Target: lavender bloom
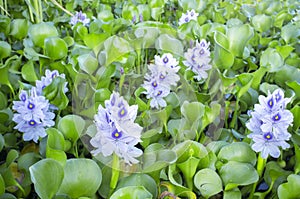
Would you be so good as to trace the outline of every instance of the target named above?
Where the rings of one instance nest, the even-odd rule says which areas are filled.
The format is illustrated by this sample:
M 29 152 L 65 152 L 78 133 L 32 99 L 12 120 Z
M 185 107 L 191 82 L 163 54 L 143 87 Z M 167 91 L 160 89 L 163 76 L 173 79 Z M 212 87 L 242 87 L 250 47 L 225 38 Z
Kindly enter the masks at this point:
M 269 132 L 265 132 L 267 133 L 263 133 L 257 134 L 259 133 L 253 133 L 248 136 L 249 137 L 253 139 L 254 143 L 252 146 L 252 149 L 256 152 L 261 152 L 261 156 L 265 159 L 270 155 L 275 158 L 277 158 L 280 156 L 280 152 L 279 147 L 281 147 L 284 149 L 285 149 L 289 148 L 289 144 L 284 140 L 280 139 L 276 139 L 273 133 Z
M 212 66 L 209 64 L 211 60 L 210 55 L 209 47 L 210 43 L 205 41 L 203 38 L 199 43 L 197 40 L 196 45 L 194 48 L 187 49 L 189 50 L 185 53 L 184 52 L 185 61 L 183 61 L 184 65 L 185 65 L 197 75 L 193 77 L 199 81 L 202 79 L 206 79 L 208 77 L 207 70 L 211 69 Z
M 37 95 L 36 89 L 33 87 L 30 92 L 30 95 L 27 94 L 26 91 L 21 91 L 20 98 L 21 101 L 14 101 L 12 108 L 18 112 L 13 115 L 13 121 L 17 123 L 17 124 L 14 128 L 23 133 L 23 137 L 24 141 L 28 141 L 32 140 L 36 143 L 40 137 L 45 137 L 46 135 L 45 128 L 53 126 L 55 124 L 53 120 L 55 116 L 55 114 L 49 111 L 49 101 L 43 96 Z
M 252 146 L 252 149 L 257 152 L 262 152 L 262 157 L 267 158 L 269 154 L 273 157 L 278 158 L 280 154 L 279 146 L 280 148 L 285 149 L 289 147 L 289 144 L 285 142 L 290 139 L 291 135 L 287 130 L 290 125 L 291 127 L 293 120 L 293 116 L 290 111 L 285 109 L 287 104 L 291 100 L 288 98 L 284 98 L 283 90 L 277 89 L 271 94 L 269 91 L 267 97 L 263 96 L 259 96 L 259 104 L 256 104 L 253 112 L 251 112 L 251 116 L 250 121 L 246 123 L 246 127 L 253 132 L 247 136 L 253 139 L 254 143 Z
M 73 15 L 70 21 L 70 23 L 73 27 L 74 26 L 78 23 L 82 23 L 84 26 L 88 26 L 88 25 L 90 22 L 90 20 L 85 13 L 82 13 L 82 11 L 78 11 L 80 12 L 76 12 L 74 16 Z
M 57 77 L 65 78 L 65 75 L 63 74 L 59 74 L 59 72 L 57 70 L 51 71 L 47 69 L 45 72 L 45 76 L 43 76 L 42 75 L 41 80 L 37 80 L 36 83 L 36 87 L 37 93 L 38 95 L 42 95 L 42 92 L 45 87 L 51 84 L 54 78 Z M 67 85 L 67 82 L 66 82 L 64 90 L 65 94 L 68 90 Z
M 129 106 L 128 103 L 117 93 L 113 92 L 109 100 L 105 100 L 105 109 L 100 104 L 98 108 L 98 112 L 95 116 L 94 119 L 97 129 L 97 133 L 90 141 L 91 145 L 95 147 L 91 154 L 96 155 L 102 153 L 106 157 L 111 155 L 114 153 L 125 160 L 124 161 L 129 164 L 135 164 L 139 162 L 136 158 L 142 155 L 143 151 L 134 146 L 141 141 L 140 139 L 142 128 L 138 124 L 134 123 L 137 113 L 137 105 Z
M 161 56 L 155 55 L 155 64 L 148 65 L 148 70 L 149 68 L 150 73 L 145 75 L 145 80 L 143 86 L 146 90 L 145 92 L 147 99 L 151 99 L 150 106 L 153 108 L 165 107 L 167 105 L 165 100 L 163 98 L 169 94 L 171 90 L 171 86 L 176 86 L 180 78 L 177 73 L 181 67 L 178 66 L 178 62 L 170 53 L 166 53 Z
M 194 11 L 196 10 L 192 9 L 191 11 L 187 11 L 186 13 L 182 13 L 182 15 L 180 19 L 179 20 L 178 24 L 181 25 L 185 23 L 187 23 L 192 20 L 198 21 L 197 20 L 197 18 L 199 14 Z

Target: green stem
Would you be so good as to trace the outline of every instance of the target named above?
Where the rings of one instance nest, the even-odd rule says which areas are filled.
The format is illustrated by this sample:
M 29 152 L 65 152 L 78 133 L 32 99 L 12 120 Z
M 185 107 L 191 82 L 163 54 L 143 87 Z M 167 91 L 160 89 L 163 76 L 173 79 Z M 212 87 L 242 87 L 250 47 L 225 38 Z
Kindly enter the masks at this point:
M 40 18 L 39 13 L 40 15 L 39 8 L 38 0 L 34 0 L 33 4 L 34 4 L 35 13 L 36 17 L 35 16 L 36 22 L 36 23 L 40 23 Z
M 239 107 L 239 100 L 237 97 L 236 101 L 235 108 L 232 120 L 230 123 L 230 128 L 235 128 L 237 124 L 238 109 Z
M 119 92 L 122 96 L 122 90 L 125 79 L 125 73 L 121 75 L 119 82 Z
M 259 180 L 260 179 L 262 176 L 266 163 L 267 159 L 263 159 L 261 156 L 261 153 L 259 153 L 257 164 L 257 171 L 259 176 Z M 249 197 L 249 199 L 252 199 L 254 195 L 256 188 L 257 185 L 259 181 L 258 179 L 258 181 L 253 184 L 253 187 Z
M 62 3 L 59 4 L 57 1 L 53 0 L 51 0 L 51 2 L 62 10 L 66 13 L 71 16 L 74 16 L 71 12 L 65 9 L 62 5 Z
M 110 193 L 109 195 L 111 196 L 115 189 L 117 185 L 119 177 L 120 172 L 119 169 L 120 164 L 119 162 L 119 158 L 114 152 L 113 154 L 112 170 L 112 174 L 110 184 Z
M 5 8 L 3 6 L 4 2 L 3 4 L 3 0 L 0 0 L 0 9 L 1 7 L 0 14 L 3 15 L 4 15 L 4 12 Z
M 43 20 L 43 14 L 42 1 L 40 0 L 38 2 L 39 11 L 38 9 L 39 12 L 40 22 L 44 21 Z

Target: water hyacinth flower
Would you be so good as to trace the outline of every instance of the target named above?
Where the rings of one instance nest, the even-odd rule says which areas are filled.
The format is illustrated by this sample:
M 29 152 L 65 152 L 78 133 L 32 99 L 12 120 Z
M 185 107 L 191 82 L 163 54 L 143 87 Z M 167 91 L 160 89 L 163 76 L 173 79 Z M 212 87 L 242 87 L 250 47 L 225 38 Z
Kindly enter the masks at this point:
M 211 60 L 209 47 L 210 43 L 203 39 L 200 42 L 196 41 L 196 46 L 192 48 L 189 48 L 184 54 L 185 61 L 183 61 L 183 64 L 187 66 L 189 70 L 192 70 L 196 75 L 193 77 L 199 81 L 208 77 L 207 71 L 211 69 L 212 67 L 210 64 Z
M 143 151 L 134 146 L 140 142 L 141 142 L 140 137 L 141 137 L 142 127 L 133 121 L 136 119 L 138 106 L 136 105 L 129 106 L 128 102 L 124 98 L 119 95 L 119 93 L 113 92 L 109 100 L 105 100 L 105 109 L 100 104 L 98 108 L 98 113 L 94 117 L 94 121 L 97 128 L 97 132 L 95 136 L 90 140 L 91 145 L 96 148 L 91 153 L 94 155 L 101 153 L 106 157 L 111 155 L 114 153 L 119 157 L 123 159 L 126 163 L 130 164 L 135 164 L 139 162 L 136 158 L 142 155 Z
M 197 18 L 199 14 L 195 12 L 195 11 L 193 8 L 192 10 L 188 10 L 186 13 L 182 13 L 182 15 L 179 20 L 178 24 L 181 25 L 185 23 L 187 23 L 192 20 L 198 21 L 197 20 Z
M 53 126 L 55 124 L 53 120 L 56 115 L 50 111 L 49 108 L 50 105 L 48 100 L 43 96 L 38 95 L 35 86 L 30 90 L 29 94 L 25 91 L 21 91 L 20 96 L 19 94 L 20 101 L 13 101 L 13 108 L 16 112 L 13 117 L 13 121 L 17 123 L 17 124 L 14 128 L 23 133 L 23 137 L 24 141 L 28 141 L 32 140 L 36 143 L 40 137 L 42 138 L 46 136 L 45 128 Z
M 82 11 L 78 11 L 80 12 L 76 12 L 74 16 L 73 15 L 70 21 L 70 23 L 73 27 L 74 26 L 78 23 L 82 23 L 84 26 L 88 26 L 88 25 L 90 22 L 90 20 L 85 13 L 82 13 Z
M 58 77 L 65 78 L 65 74 L 58 74 L 60 73 L 56 70 L 51 71 L 48 69 L 46 69 L 45 74 L 45 76 L 43 76 L 42 75 L 41 80 L 36 80 L 36 87 L 37 93 L 38 95 L 42 95 L 42 92 L 45 87 L 51 84 L 54 78 Z M 68 90 L 67 85 L 67 81 L 65 84 L 64 92 L 65 94 Z
M 146 98 L 151 100 L 149 105 L 153 108 L 165 107 L 167 105 L 164 99 L 171 91 L 171 86 L 176 86 L 180 78 L 177 73 L 180 68 L 178 65 L 179 62 L 174 58 L 172 54 L 166 53 L 161 56 L 155 55 L 155 63 L 147 66 L 150 72 L 145 75 L 145 80 L 142 86 L 147 90 L 143 93 L 146 94 Z
M 254 141 L 252 149 L 257 152 L 262 152 L 262 158 L 266 159 L 270 155 L 275 158 L 279 157 L 280 153 L 279 146 L 283 149 L 289 148 L 289 145 L 286 141 L 290 140 L 291 134 L 287 131 L 288 127 L 292 125 L 293 119 L 293 114 L 288 110 L 286 110 L 286 105 L 290 102 L 291 98 L 284 98 L 284 94 L 281 89 L 277 89 L 271 94 L 269 91 L 267 97 L 263 96 L 259 96 L 259 104 L 254 105 L 254 111 L 250 113 L 252 118 L 246 123 L 246 127 L 253 132 L 247 136 Z

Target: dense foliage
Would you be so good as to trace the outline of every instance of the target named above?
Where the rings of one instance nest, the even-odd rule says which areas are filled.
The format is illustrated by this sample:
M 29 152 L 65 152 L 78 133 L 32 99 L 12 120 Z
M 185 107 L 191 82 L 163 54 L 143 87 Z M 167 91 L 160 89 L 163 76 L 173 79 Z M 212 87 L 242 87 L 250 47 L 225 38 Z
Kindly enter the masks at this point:
M 292 0 L 267 0 L 263 1 L 243 0 L 236 1 L 192 0 L 85 0 L 0 0 L 0 199 L 29 198 L 135 198 L 139 199 L 154 198 L 231 198 L 297 198 L 300 194 L 300 42 L 300 2 Z

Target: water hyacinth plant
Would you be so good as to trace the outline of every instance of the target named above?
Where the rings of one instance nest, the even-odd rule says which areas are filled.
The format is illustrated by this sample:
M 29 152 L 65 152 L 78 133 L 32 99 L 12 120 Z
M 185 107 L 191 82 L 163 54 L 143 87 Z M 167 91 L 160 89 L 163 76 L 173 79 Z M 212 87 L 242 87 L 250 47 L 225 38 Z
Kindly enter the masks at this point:
M 106 107 L 104 109 L 100 104 L 98 108 L 98 112 L 95 116 L 94 120 L 97 128 L 97 134 L 90 141 L 91 145 L 97 149 L 90 152 L 95 155 L 101 153 L 105 156 L 109 156 L 114 153 L 121 158 L 123 158 L 126 163 L 130 164 L 134 164 L 140 162 L 135 158 L 142 155 L 142 151 L 134 146 L 140 142 L 141 142 L 141 137 L 142 127 L 133 121 L 136 119 L 137 113 L 137 106 L 135 105 L 129 106 L 127 102 L 118 94 L 120 93 L 113 92 L 109 100 L 106 100 L 105 103 Z
M 271 198 L 286 199 L 299 198 L 300 192 L 300 60 L 299 52 L 300 26 L 300 1 L 266 0 L 262 1 L 246 0 L 239 1 L 145 0 L 66 1 L 58 0 L 43 1 L 39 0 L 0 0 L 0 199 L 28 198 L 33 199 L 83 198 L 88 199 L 120 198 L 151 199 L 185 198 L 192 199 L 218 198 L 242 199 Z
M 262 158 L 266 159 L 270 155 L 275 158 L 277 158 L 280 156 L 280 152 L 279 147 L 283 149 L 287 149 L 290 145 L 286 141 L 290 140 L 291 134 L 287 131 L 288 127 L 292 125 L 293 119 L 293 115 L 290 111 L 286 109 L 287 104 L 290 102 L 291 98 L 284 98 L 284 94 L 281 89 L 277 89 L 271 94 L 269 91 L 267 97 L 263 96 L 259 96 L 259 104 L 254 105 L 254 111 L 250 113 L 252 117 L 246 125 L 248 129 L 253 132 L 247 136 L 254 141 L 252 149 L 257 152 L 262 152 Z

